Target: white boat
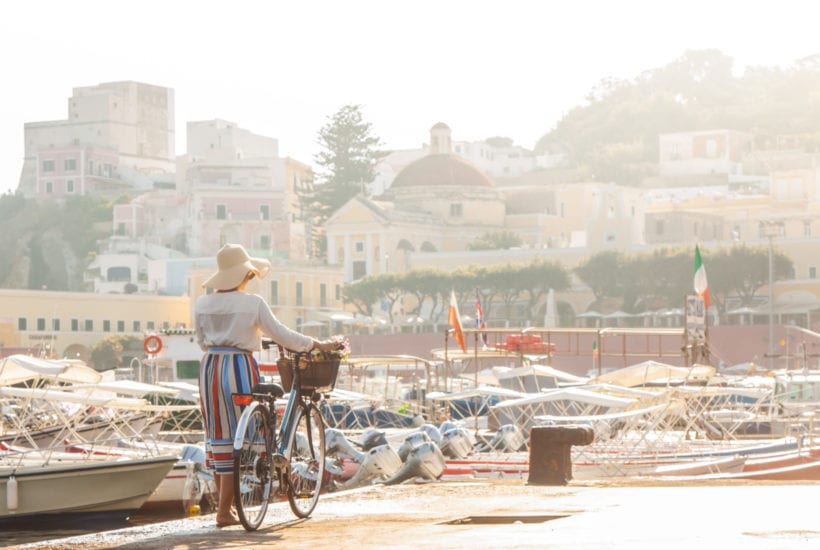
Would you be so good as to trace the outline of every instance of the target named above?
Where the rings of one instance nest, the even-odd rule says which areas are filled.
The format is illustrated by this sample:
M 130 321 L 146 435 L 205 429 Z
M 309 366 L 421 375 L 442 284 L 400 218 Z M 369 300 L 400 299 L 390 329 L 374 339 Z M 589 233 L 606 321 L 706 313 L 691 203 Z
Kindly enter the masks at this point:
M 153 492 L 178 460 L 177 456 L 160 456 L 135 459 L 95 461 L 81 460 L 44 465 L 20 463 L 17 467 L 0 467 L 0 519 L 34 516 L 44 514 L 103 514 L 115 517 L 124 517 L 138 509 Z

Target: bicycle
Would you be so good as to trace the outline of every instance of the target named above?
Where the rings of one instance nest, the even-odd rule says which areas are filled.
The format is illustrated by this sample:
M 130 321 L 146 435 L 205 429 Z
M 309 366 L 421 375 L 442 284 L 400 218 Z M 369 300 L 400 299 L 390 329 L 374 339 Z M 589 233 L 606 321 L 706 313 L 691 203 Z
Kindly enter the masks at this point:
M 299 518 L 308 518 L 317 504 L 324 479 L 325 463 L 325 441 L 324 422 L 317 404 L 323 399 L 323 392 L 331 391 L 335 383 L 341 356 L 334 353 L 324 354 L 319 358 L 312 358 L 310 354 L 294 352 L 278 345 L 280 357 L 278 365 L 282 385 L 257 383 L 250 394 L 233 394 L 234 403 L 243 407 L 234 441 L 234 477 L 235 503 L 240 521 L 246 530 L 251 531 L 258 529 L 266 513 L 271 499 L 287 497 L 292 512 Z M 290 394 L 277 432 L 276 399 L 284 396 L 286 391 Z

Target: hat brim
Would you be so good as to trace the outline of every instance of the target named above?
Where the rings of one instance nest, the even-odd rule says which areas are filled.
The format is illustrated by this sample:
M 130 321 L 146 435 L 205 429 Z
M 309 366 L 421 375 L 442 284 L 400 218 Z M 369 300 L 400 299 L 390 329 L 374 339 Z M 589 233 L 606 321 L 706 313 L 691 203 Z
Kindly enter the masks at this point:
M 230 290 L 238 287 L 249 271 L 253 271 L 258 278 L 264 278 L 270 271 L 271 265 L 268 260 L 259 258 L 250 258 L 247 261 L 224 270 L 219 270 L 206 280 L 201 286 L 211 288 L 218 290 Z

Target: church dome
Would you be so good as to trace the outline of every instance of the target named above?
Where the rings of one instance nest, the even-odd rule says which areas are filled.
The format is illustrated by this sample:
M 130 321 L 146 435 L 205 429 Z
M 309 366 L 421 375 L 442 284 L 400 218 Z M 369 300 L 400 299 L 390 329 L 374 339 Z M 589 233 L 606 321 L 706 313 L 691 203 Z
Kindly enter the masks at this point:
M 391 189 L 396 189 L 426 186 L 440 187 L 438 186 L 494 187 L 492 181 L 483 173 L 469 162 L 454 154 L 433 154 L 421 158 L 408 165 L 398 173 L 391 185 Z

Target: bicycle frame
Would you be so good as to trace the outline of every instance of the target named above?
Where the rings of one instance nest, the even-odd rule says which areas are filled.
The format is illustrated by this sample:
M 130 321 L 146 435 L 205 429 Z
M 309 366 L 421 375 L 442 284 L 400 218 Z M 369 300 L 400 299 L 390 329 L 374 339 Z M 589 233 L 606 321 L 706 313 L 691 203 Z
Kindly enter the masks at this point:
M 293 382 L 286 406 L 281 418 L 279 429 L 275 443 L 275 449 L 277 453 L 283 454 L 286 448 L 290 433 L 293 428 L 293 411 L 297 401 L 302 399 L 303 395 L 300 389 L 300 374 L 298 368 L 294 368 L 293 378 Z M 241 415 L 238 422 L 233 445 L 234 452 L 240 452 L 243 444 L 242 435 L 247 427 L 247 423 L 251 417 L 251 412 L 256 408 L 262 406 L 268 406 L 261 400 L 255 396 L 247 406 L 246 406 Z M 271 418 L 275 421 L 276 417 L 275 412 L 275 398 L 270 395 L 271 411 Z

